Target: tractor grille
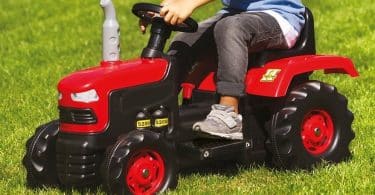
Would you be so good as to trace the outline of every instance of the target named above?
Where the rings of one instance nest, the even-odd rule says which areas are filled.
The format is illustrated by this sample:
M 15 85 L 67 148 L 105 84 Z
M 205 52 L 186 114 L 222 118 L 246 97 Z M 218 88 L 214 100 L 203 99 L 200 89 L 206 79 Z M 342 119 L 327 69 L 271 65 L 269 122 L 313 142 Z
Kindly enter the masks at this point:
M 100 166 L 102 162 L 104 150 L 107 145 L 108 144 L 104 144 L 100 135 L 81 135 L 71 134 L 59 132 L 56 142 L 56 170 L 59 180 L 63 186 L 70 187 L 87 187 L 99 184 L 101 179 L 100 174 Z
M 97 118 L 94 113 L 91 109 L 77 109 L 73 108 L 59 107 L 60 122 L 64 123 L 83 124 L 93 124 L 97 122 Z
M 59 179 L 66 185 L 73 186 L 83 186 L 98 183 L 100 178 L 98 172 L 99 174 L 99 166 L 101 162 L 101 156 L 97 154 L 77 154 L 57 153 L 56 158 L 56 166 Z

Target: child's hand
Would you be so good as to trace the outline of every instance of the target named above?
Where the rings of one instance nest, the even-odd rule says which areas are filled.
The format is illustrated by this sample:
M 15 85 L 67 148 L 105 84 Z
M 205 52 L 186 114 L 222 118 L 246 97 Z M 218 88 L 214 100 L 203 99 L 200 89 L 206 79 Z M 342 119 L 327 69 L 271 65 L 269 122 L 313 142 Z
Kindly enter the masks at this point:
M 139 22 L 140 29 L 143 34 L 146 32 L 147 27 L 149 23 L 148 21 L 140 19 Z M 148 17 L 152 18 L 152 17 L 156 16 L 156 13 L 151 12 L 147 12 Z
M 169 24 L 174 25 L 183 23 L 192 13 L 196 7 L 192 2 L 191 0 L 166 0 L 161 3 L 162 7 L 163 6 L 159 15 L 164 17 L 164 21 Z
M 145 33 L 148 25 L 148 22 L 144 21 L 145 20 L 140 19 L 139 22 L 140 29 L 143 34 Z
M 197 8 L 213 0 L 163 0 L 161 4 L 162 8 L 160 12 L 160 15 L 155 13 L 150 12 L 146 13 L 149 14 L 149 17 L 164 17 L 164 21 L 169 24 L 174 25 L 180 24 L 184 22 L 187 18 L 191 16 L 192 12 Z M 144 33 L 145 33 L 148 23 L 147 21 L 141 20 L 139 22 L 140 30 Z

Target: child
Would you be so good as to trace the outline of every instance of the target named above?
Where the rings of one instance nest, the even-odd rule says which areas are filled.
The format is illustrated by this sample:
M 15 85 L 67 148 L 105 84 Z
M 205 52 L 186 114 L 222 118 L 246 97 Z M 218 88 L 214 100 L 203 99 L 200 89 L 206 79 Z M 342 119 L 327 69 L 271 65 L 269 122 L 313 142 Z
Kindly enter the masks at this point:
M 242 139 L 242 117 L 238 112 L 239 97 L 244 96 L 244 81 L 247 70 L 248 58 L 249 52 L 258 52 L 267 49 L 287 49 L 293 47 L 304 25 L 304 16 L 305 9 L 300 0 L 221 0 L 225 7 L 214 16 L 200 23 L 197 32 L 193 33 L 180 33 L 176 35 L 171 45 L 169 52 L 170 55 L 175 55 L 180 62 L 180 79 L 184 76 L 195 62 L 204 60 L 204 57 L 217 59 L 218 68 L 217 73 L 217 92 L 220 96 L 219 104 L 212 105 L 212 109 L 205 120 L 198 122 L 193 125 L 193 130 L 230 139 Z M 161 4 L 163 7 L 160 14 L 168 24 L 174 25 L 181 23 L 192 14 L 195 9 L 213 0 L 164 0 Z M 145 30 L 145 26 L 141 25 L 142 32 Z

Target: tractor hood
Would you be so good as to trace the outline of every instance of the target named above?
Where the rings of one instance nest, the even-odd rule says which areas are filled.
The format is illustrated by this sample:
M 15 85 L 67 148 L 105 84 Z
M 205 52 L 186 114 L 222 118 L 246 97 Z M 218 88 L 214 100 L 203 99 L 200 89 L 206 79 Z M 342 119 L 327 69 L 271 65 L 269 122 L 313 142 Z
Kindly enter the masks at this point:
M 61 80 L 58 85 L 58 89 L 60 93 L 68 92 L 71 93 L 75 93 L 82 92 L 94 89 L 100 94 L 107 93 L 114 90 L 129 87 L 150 83 L 159 81 L 163 79 L 167 71 L 168 63 L 165 59 L 135 59 L 137 60 L 109 62 L 102 62 L 100 66 L 95 67 L 70 74 Z
M 96 116 L 97 120 L 96 124 L 88 124 L 84 125 L 80 124 L 61 123 L 60 126 L 61 131 L 72 133 L 95 133 L 104 131 L 109 122 L 109 111 L 108 104 L 110 92 L 120 89 L 157 82 L 164 79 L 168 70 L 168 61 L 160 58 L 161 59 L 139 59 L 127 61 L 103 62 L 99 66 L 85 70 L 79 71 L 69 75 L 61 80 L 58 85 L 59 97 L 58 103 L 61 111 L 72 109 L 85 110 L 89 109 L 93 116 Z

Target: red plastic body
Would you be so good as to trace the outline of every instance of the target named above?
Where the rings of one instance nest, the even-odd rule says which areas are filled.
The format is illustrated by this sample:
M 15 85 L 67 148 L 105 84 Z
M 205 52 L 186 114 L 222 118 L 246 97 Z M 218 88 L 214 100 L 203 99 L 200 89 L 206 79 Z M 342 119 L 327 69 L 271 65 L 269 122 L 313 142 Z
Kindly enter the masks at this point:
M 98 120 L 97 123 L 85 125 L 77 124 L 61 123 L 60 128 L 62 132 L 85 133 L 96 133 L 105 130 L 108 123 L 109 114 L 108 105 L 108 99 L 110 92 L 119 89 L 161 81 L 165 76 L 168 70 L 168 62 L 164 59 L 136 59 L 131 61 L 102 62 L 100 66 L 76 72 L 62 79 L 58 85 L 58 90 L 62 94 L 62 98 L 59 102 L 59 106 L 71 108 L 92 109 L 96 115 Z M 282 59 L 270 62 L 266 64 L 262 67 L 250 69 L 246 76 L 245 84 L 247 93 L 253 95 L 272 97 L 280 97 L 285 96 L 292 79 L 297 75 L 318 70 L 325 70 L 325 73 L 346 73 L 353 77 L 358 76 L 358 72 L 355 70 L 354 65 L 350 59 L 342 57 L 317 55 L 308 55 Z M 70 97 L 72 93 L 77 93 L 87 91 L 95 88 L 100 100 L 91 103 L 75 102 Z M 198 86 L 198 90 L 211 91 L 216 91 L 215 75 L 212 71 Z M 191 98 L 194 85 L 187 83 L 181 85 L 184 88 L 183 97 L 187 99 Z
M 195 85 L 190 83 L 182 83 L 181 86 L 183 90 L 182 91 L 182 97 L 185 99 L 191 99 L 192 97 L 193 91 L 195 87 Z
M 299 56 L 277 60 L 267 63 L 262 67 L 249 69 L 245 81 L 247 94 L 270 97 L 281 97 L 286 95 L 289 86 L 293 78 L 297 75 L 323 69 L 325 73 L 343 73 L 348 74 L 353 77 L 355 77 L 359 75 L 354 66 L 353 62 L 349 58 L 335 56 L 313 55 L 308 55 L 304 56 Z M 212 72 L 202 81 L 198 88 L 199 90 L 212 91 L 216 91 L 216 85 L 214 79 L 214 73 Z
M 96 133 L 105 130 L 108 123 L 109 113 L 108 109 L 109 103 L 108 98 L 111 91 L 123 88 L 157 82 L 163 79 L 168 70 L 168 62 L 163 59 L 134 59 L 136 60 L 111 62 L 102 62 L 100 66 L 99 66 L 76 72 L 62 79 L 58 85 L 58 91 L 62 94 L 62 98 L 58 101 L 59 106 L 73 108 L 92 109 L 96 115 L 98 120 L 97 123 L 88 125 L 61 123 L 60 126 L 60 130 L 64 132 L 83 133 Z M 71 94 L 90 90 L 95 89 L 99 97 L 98 101 L 90 103 L 76 102 L 71 99 Z

